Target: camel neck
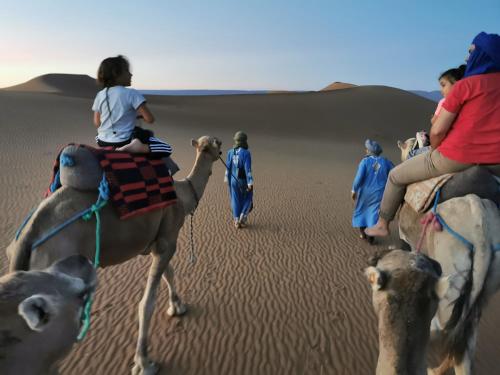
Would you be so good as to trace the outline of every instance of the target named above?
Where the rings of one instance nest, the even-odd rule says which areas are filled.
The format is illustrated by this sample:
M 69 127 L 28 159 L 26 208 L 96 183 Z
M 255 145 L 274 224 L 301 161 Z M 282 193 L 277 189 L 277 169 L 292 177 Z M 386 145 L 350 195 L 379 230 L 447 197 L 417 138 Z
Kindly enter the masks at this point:
M 427 375 L 426 356 L 430 325 L 425 332 L 425 327 L 421 327 L 410 332 L 406 329 L 393 330 L 394 327 L 389 328 L 384 324 L 379 324 L 379 332 L 391 332 L 398 337 L 389 337 L 386 335 L 379 335 L 379 355 L 376 374 L 403 375 Z
M 205 152 L 199 152 L 197 155 L 194 166 L 193 167 L 186 179 L 190 181 L 195 194 L 194 193 L 196 200 L 201 199 L 210 176 L 213 162 L 209 154 Z

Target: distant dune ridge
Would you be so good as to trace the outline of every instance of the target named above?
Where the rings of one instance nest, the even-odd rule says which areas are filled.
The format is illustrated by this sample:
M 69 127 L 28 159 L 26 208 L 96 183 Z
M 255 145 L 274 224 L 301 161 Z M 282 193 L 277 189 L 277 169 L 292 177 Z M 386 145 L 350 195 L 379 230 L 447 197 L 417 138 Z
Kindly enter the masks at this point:
M 356 87 L 358 86 L 353 84 L 341 82 L 334 82 L 332 83 L 320 90 L 321 91 L 329 91 L 343 89 Z
M 64 74 L 52 73 L 39 76 L 21 84 L 5 88 L 4 90 L 10 91 L 50 93 L 60 94 L 68 96 L 87 97 L 93 97 L 100 88 L 98 86 L 95 79 L 87 75 L 71 74 Z
M 52 73 L 36 77 L 24 83 L 2 89 L 7 91 L 26 92 L 50 93 L 76 97 L 94 97 L 97 92 L 100 88 L 97 84 L 95 79 L 87 75 L 73 74 L 64 74 Z M 336 81 L 317 91 L 272 90 L 219 90 L 215 89 L 191 90 L 140 90 L 144 95 L 163 96 L 195 96 L 248 95 L 275 94 L 298 94 L 317 92 L 323 92 L 355 88 L 360 87 L 366 87 L 344 82 Z M 408 92 L 433 101 L 439 101 L 441 97 L 440 91 L 407 90 Z

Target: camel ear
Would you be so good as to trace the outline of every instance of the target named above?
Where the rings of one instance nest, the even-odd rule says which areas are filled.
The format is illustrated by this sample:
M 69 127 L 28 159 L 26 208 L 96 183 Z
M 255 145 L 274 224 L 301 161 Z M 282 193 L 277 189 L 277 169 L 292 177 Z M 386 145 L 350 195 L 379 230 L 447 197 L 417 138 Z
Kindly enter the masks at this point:
M 398 148 L 402 149 L 406 148 L 404 147 L 405 145 L 399 140 L 398 139 L 397 144 Z
M 387 280 L 387 276 L 385 272 L 381 271 L 375 267 L 371 266 L 365 269 L 365 274 L 368 280 L 368 281 L 371 285 L 373 291 L 377 291 L 384 288 Z
M 37 294 L 27 298 L 20 303 L 18 307 L 18 314 L 24 319 L 31 330 L 41 332 L 45 329 L 54 313 L 56 308 L 54 301 L 49 296 Z
M 194 139 L 191 139 L 191 145 L 194 147 L 198 147 L 198 141 Z

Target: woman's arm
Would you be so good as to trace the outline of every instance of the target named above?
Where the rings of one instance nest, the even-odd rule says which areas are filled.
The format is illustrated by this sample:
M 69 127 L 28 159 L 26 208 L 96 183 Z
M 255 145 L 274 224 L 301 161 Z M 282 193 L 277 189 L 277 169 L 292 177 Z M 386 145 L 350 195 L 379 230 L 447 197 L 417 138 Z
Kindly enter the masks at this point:
M 445 138 L 455 119 L 457 114 L 450 112 L 443 108 L 442 108 L 439 115 L 437 119 L 431 128 L 430 133 L 430 140 L 432 149 L 436 149 L 441 143 Z
M 100 114 L 99 112 L 94 112 L 94 117 L 93 121 L 96 128 L 98 128 L 99 127 L 101 123 Z
M 152 114 L 146 104 L 147 103 L 143 103 L 137 108 L 137 112 L 139 116 L 141 116 L 146 123 L 152 124 L 155 120 L 154 116 Z

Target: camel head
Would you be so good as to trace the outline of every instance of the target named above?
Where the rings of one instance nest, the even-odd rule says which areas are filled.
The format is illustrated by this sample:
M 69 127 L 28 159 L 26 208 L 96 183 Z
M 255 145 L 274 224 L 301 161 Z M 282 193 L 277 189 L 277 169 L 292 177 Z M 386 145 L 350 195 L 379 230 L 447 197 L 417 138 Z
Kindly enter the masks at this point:
M 69 351 L 75 342 L 81 326 L 81 316 L 86 297 L 96 289 L 96 273 L 90 262 L 82 256 L 76 255 L 64 259 L 41 271 L 19 271 L 8 274 L 0 278 L 0 374 L 46 374 L 53 370 L 55 366 Z
M 192 139 L 191 142 L 192 146 L 196 148 L 198 154 L 206 153 L 212 157 L 213 161 L 216 161 L 222 153 L 221 149 L 222 143 L 218 138 L 209 136 L 203 136 L 196 140 Z
M 401 161 L 403 162 L 408 159 L 408 155 L 411 150 L 413 149 L 417 140 L 416 138 L 410 138 L 403 142 L 399 140 L 397 141 L 397 145 L 398 147 L 401 151 Z
M 378 318 L 379 340 L 379 355 L 377 367 L 377 374 L 403 374 L 414 375 L 427 373 L 425 354 L 429 337 L 431 321 L 437 310 L 439 297 L 448 284 L 446 278 L 441 278 L 441 268 L 439 263 L 424 255 L 398 250 L 393 250 L 380 257 L 372 259 L 371 266 L 365 269 L 365 274 L 372 288 L 372 294 L 373 305 Z

